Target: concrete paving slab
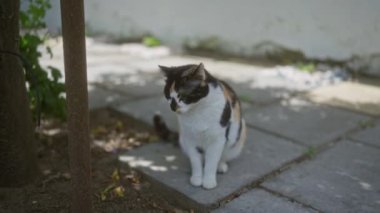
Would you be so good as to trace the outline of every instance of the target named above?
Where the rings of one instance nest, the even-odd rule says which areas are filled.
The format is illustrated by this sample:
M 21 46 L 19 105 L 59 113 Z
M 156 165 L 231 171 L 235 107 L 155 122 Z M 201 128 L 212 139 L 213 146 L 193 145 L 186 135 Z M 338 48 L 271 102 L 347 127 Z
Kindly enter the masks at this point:
M 254 189 L 240 196 L 229 203 L 225 206 L 221 207 L 213 212 L 218 213 L 230 213 L 234 212 L 245 213 L 271 213 L 275 212 L 288 213 L 306 213 L 317 212 L 312 209 L 303 207 L 302 205 L 295 203 L 289 201 L 284 198 L 275 196 L 263 190 L 259 189 Z
M 236 91 L 246 99 L 249 99 L 249 101 L 261 104 L 267 104 L 279 99 L 283 99 L 295 94 L 298 92 L 303 92 L 327 85 L 336 84 L 340 83 L 341 80 L 339 76 L 331 73 L 332 71 L 326 72 L 306 73 L 292 66 L 281 66 L 265 67 L 237 64 L 239 63 L 223 62 L 221 61 L 216 63 L 215 70 L 216 75 L 226 79 L 233 84 Z M 238 70 L 238 73 L 233 71 Z
M 164 86 L 164 77 L 159 70 L 157 65 L 160 64 L 171 66 L 181 65 L 191 63 L 196 63 L 205 58 L 178 56 L 172 56 L 148 61 L 143 61 L 139 60 L 128 64 L 128 66 L 122 64 L 114 63 L 107 66 L 103 64 L 95 66 L 89 66 L 89 78 L 91 82 L 96 82 L 107 86 L 107 88 L 114 89 L 130 93 L 135 96 L 145 96 L 155 94 L 161 94 Z M 229 77 L 225 80 L 235 89 L 239 96 L 244 101 L 250 101 L 260 104 L 264 104 L 272 102 L 281 98 L 287 98 L 296 90 L 293 86 L 294 84 L 287 84 L 285 80 L 279 80 L 275 78 L 268 78 L 264 75 L 258 73 L 255 66 L 241 65 L 235 63 L 217 62 L 208 59 L 208 67 L 211 67 L 213 74 L 219 77 L 222 76 Z M 236 72 L 226 72 L 226 68 L 229 67 Z M 218 64 L 227 64 L 222 70 L 222 67 Z M 251 67 L 251 71 L 248 71 L 246 67 Z M 237 77 L 236 73 L 241 73 Z M 232 79 L 241 79 L 236 81 Z
M 306 97 L 314 102 L 337 106 L 354 110 L 366 113 L 373 115 L 380 115 L 380 86 L 377 86 L 352 82 L 347 82 L 336 85 L 319 88 L 309 93 Z
M 310 146 L 316 146 L 331 140 L 358 126 L 360 122 L 367 121 L 369 117 L 338 109 L 332 107 L 322 106 L 298 99 L 292 99 L 287 101 L 283 101 L 275 105 L 273 105 L 263 108 L 259 108 L 248 110 L 245 114 L 246 120 L 248 124 L 259 127 L 264 129 L 287 137 Z
M 178 56 L 180 55 L 174 56 L 175 55 L 171 56 L 155 58 L 148 60 L 142 60 L 136 61 L 129 63 L 130 66 L 139 71 L 146 72 L 157 72 L 158 70 L 158 65 L 169 66 L 180 66 L 188 64 L 198 64 L 201 62 L 208 66 L 210 65 L 210 66 L 214 63 L 215 63 L 213 59 L 201 57 L 189 56 Z
M 279 168 L 283 164 L 296 158 L 306 151 L 304 148 L 287 141 L 258 131 L 253 129 L 248 129 L 248 140 L 245 148 L 239 158 L 230 163 L 230 167 L 227 173 L 222 175 L 218 175 L 218 187 L 212 190 L 206 190 L 202 188 L 191 186 L 189 182 L 190 172 L 190 166 L 186 157 L 181 152 L 179 148 L 168 144 L 160 143 L 155 143 L 147 145 L 143 147 L 120 155 L 119 160 L 130 165 L 146 175 L 153 182 L 153 186 L 158 185 L 160 195 L 166 196 L 168 200 L 173 200 L 183 206 L 191 208 L 206 208 L 221 199 L 229 195 L 242 187 Z
M 380 148 L 380 120 L 376 122 L 375 121 L 374 126 L 368 128 L 355 134 L 350 137 L 351 138 L 355 140 L 369 144 L 376 146 Z
M 139 72 L 122 74 L 105 74 L 98 78 L 97 83 L 111 90 L 117 91 L 127 95 L 139 98 L 156 95 L 162 95 L 165 82 L 163 75 L 158 71 L 154 73 L 143 72 Z
M 273 179 L 264 182 L 264 186 L 304 203 L 312 206 L 319 210 L 326 212 L 377 212 L 380 208 L 380 163 L 380 151 L 364 145 L 347 141 L 341 141 L 334 147 L 324 152 L 311 161 L 305 162 L 292 169 L 285 172 Z
M 107 85 L 122 90 L 127 90 L 137 95 L 149 95 L 153 92 L 162 90 L 154 83 L 141 87 L 145 81 L 132 83 L 126 80 L 139 78 L 139 72 L 150 73 L 158 73 L 158 65 L 173 66 L 177 66 L 187 64 L 195 64 L 203 62 L 208 70 L 215 76 L 226 79 L 231 83 L 242 99 L 248 101 L 260 104 L 267 104 L 282 98 L 286 98 L 297 91 L 305 91 L 313 87 L 300 82 L 296 83 L 288 78 L 284 77 L 280 71 L 293 70 L 294 68 L 283 66 L 264 67 L 250 64 L 239 63 L 230 61 L 221 61 L 210 58 L 185 55 L 170 55 L 170 50 L 166 47 L 162 47 L 148 48 L 141 44 L 124 44 L 120 45 L 103 43 L 89 38 L 86 40 L 87 46 L 87 57 L 88 81 L 91 82 L 103 83 L 104 79 L 112 76 L 115 85 Z M 52 60 L 45 51 L 41 62 L 44 66 L 53 65 L 63 70 L 62 51 L 62 40 L 58 39 L 49 41 L 55 55 Z
M 178 130 L 178 122 L 175 113 L 171 111 L 168 103 L 166 99 L 162 96 L 155 97 L 132 101 L 115 107 L 115 109 L 121 112 L 126 113 L 134 118 L 139 119 L 153 126 L 152 120 L 153 122 L 153 117 L 156 112 L 160 112 L 160 113 L 170 129 L 174 130 Z
M 119 111 L 130 115 L 137 119 L 143 120 L 145 122 L 152 125 L 152 121 L 153 117 L 156 112 L 160 112 L 161 115 L 167 124 L 170 129 L 178 131 L 178 123 L 176 115 L 173 111 L 170 110 L 170 107 L 167 101 L 163 96 L 164 95 L 160 95 L 155 97 L 150 98 L 146 98 L 139 100 L 132 100 L 121 105 L 115 106 L 114 108 Z M 250 109 L 257 108 L 247 103 L 242 103 L 242 109 L 243 113 Z
M 257 73 L 257 71 L 261 70 L 261 67 L 257 66 L 231 62 L 215 60 L 211 58 L 194 56 L 186 55 L 171 55 L 164 57 L 159 57 L 148 60 L 138 60 L 128 63 L 128 64 L 136 70 L 144 72 L 157 72 L 158 68 L 158 65 L 169 66 L 180 66 L 188 64 L 195 64 L 204 63 L 207 70 L 212 74 L 218 77 L 222 77 L 234 80 L 243 80 L 252 79 Z
M 245 101 L 260 105 L 272 103 L 278 100 L 283 99 L 289 98 L 291 95 L 295 93 L 295 91 L 291 89 L 284 87 L 257 87 L 255 81 L 241 82 L 237 83 L 230 80 L 227 80 L 228 84 L 234 89 L 238 96 L 241 101 Z M 258 78 L 257 81 L 264 81 L 264 79 L 262 79 Z
M 124 96 L 111 91 L 106 90 L 93 86 L 89 86 L 88 90 L 89 94 L 89 106 L 90 110 L 99 108 L 115 106 L 119 104 L 123 103 L 130 99 L 130 97 Z
M 116 76 L 124 74 L 131 74 L 129 75 L 136 73 L 136 71 L 132 69 L 131 68 L 121 64 L 111 63 L 103 63 L 105 64 L 95 65 L 91 65 L 89 64 L 87 68 L 87 79 L 89 83 L 97 82 L 101 81 L 103 78 L 103 76 L 112 75 Z

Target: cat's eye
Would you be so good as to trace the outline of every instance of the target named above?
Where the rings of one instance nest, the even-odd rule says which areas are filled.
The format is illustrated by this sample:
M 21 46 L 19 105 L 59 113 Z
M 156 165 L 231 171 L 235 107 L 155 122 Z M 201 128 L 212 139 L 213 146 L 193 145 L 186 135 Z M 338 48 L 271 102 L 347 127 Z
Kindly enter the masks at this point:
M 182 82 L 185 83 L 191 80 L 192 79 L 188 76 L 186 76 L 182 78 Z
M 178 94 L 177 97 L 179 101 L 183 101 L 183 95 Z
M 194 94 L 188 94 L 184 95 L 184 94 L 180 96 L 179 99 L 179 100 L 183 102 L 189 99 L 189 98 L 193 98 L 194 96 Z

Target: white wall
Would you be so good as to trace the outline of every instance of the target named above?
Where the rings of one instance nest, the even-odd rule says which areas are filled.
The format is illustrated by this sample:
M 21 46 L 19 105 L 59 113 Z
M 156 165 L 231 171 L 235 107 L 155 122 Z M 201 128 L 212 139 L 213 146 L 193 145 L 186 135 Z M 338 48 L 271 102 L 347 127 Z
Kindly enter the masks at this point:
M 254 52 L 254 46 L 265 41 L 270 41 L 292 49 L 301 50 L 306 56 L 314 58 L 329 58 L 342 60 L 347 59 L 355 55 L 366 56 L 380 52 L 380 0 L 234 0 L 99 0 L 85 0 L 87 25 L 94 31 L 111 33 L 117 36 L 130 36 L 151 33 L 170 45 L 179 46 L 186 40 L 197 40 L 213 36 L 217 36 L 223 43 L 223 47 L 229 51 L 248 55 Z M 57 25 L 53 21 L 50 25 Z

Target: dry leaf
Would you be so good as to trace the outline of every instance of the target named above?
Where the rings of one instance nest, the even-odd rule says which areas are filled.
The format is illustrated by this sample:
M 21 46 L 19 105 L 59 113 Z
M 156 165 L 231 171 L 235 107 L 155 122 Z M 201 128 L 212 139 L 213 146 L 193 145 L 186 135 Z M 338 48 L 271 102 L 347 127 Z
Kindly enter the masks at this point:
M 114 189 L 113 191 L 117 197 L 124 197 L 125 190 L 124 187 L 120 186 L 119 186 L 115 188 Z
M 116 169 L 115 169 L 112 174 L 112 176 L 111 176 L 113 181 L 116 182 L 118 182 L 120 179 L 119 171 Z

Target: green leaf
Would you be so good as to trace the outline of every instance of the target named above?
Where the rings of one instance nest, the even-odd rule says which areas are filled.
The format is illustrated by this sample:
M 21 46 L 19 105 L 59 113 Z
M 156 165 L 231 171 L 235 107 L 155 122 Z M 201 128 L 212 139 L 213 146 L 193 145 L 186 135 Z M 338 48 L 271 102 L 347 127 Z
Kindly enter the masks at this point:
M 52 50 L 50 46 L 46 46 L 46 50 L 50 57 L 51 59 L 53 56 Z
M 250 102 L 251 100 L 250 96 L 248 95 L 243 95 L 239 96 L 239 99 L 244 102 Z
M 51 66 L 47 67 L 50 69 L 51 73 L 52 76 L 54 81 L 57 82 L 62 76 L 61 72 L 56 68 L 55 68 Z
M 309 147 L 306 151 L 306 153 L 305 153 L 309 158 L 313 158 L 317 153 L 317 149 L 314 147 Z
M 314 64 L 315 63 L 298 63 L 297 62 L 296 67 L 299 69 L 304 72 L 311 73 L 313 73 L 315 71 L 316 67 Z
M 143 38 L 143 44 L 149 47 L 155 47 L 160 45 L 161 44 L 160 40 L 159 40 L 156 38 L 152 36 L 147 36 Z
M 20 11 L 20 23 L 23 30 L 23 34 L 20 38 L 20 53 L 26 58 L 30 65 L 32 70 L 27 70 L 25 73 L 25 78 L 29 86 L 27 87 L 28 91 L 28 95 L 30 102 L 30 107 L 33 113 L 33 117 L 37 119 L 36 110 L 39 103 L 43 119 L 44 118 L 58 118 L 64 120 L 66 119 L 66 108 L 65 89 L 64 84 L 59 81 L 62 77 L 61 73 L 57 68 L 49 67 L 46 69 L 40 65 L 39 60 L 42 54 L 37 48 L 45 43 L 46 37 L 39 34 L 37 30 L 47 27 L 46 26 L 44 19 L 46 12 L 51 6 L 49 0 L 30 0 L 26 11 Z M 50 47 L 46 47 L 46 50 L 52 58 L 53 55 Z M 40 103 L 36 102 L 38 101 L 37 97 L 39 97 Z

